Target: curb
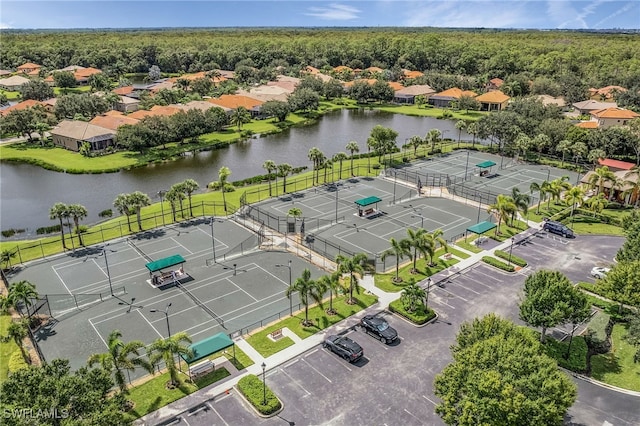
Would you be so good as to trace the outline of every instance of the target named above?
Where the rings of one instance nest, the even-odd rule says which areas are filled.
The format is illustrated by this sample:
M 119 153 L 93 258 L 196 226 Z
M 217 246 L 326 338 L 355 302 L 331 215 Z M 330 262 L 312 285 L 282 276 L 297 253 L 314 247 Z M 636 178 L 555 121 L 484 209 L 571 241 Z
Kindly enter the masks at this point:
M 629 395 L 640 397 L 640 392 L 626 389 L 605 383 L 587 376 L 569 370 L 562 367 L 558 367 L 560 370 L 573 377 L 590 383 L 601 387 L 609 389 L 613 391 Z
M 436 321 L 439 317 L 438 313 L 434 310 L 435 316 L 423 324 L 417 324 L 400 314 L 392 311 L 393 310 L 387 309 L 386 308 L 385 312 L 388 312 L 398 318 L 417 328 L 421 328 L 426 326 Z
M 284 404 L 276 394 L 272 392 L 276 398 L 279 402 L 281 406 L 279 409 L 272 413 L 267 415 L 261 413 L 244 395 L 240 390 L 236 383 L 233 387 L 246 405 L 249 406 L 256 415 L 262 418 L 270 418 L 276 416 L 284 410 Z

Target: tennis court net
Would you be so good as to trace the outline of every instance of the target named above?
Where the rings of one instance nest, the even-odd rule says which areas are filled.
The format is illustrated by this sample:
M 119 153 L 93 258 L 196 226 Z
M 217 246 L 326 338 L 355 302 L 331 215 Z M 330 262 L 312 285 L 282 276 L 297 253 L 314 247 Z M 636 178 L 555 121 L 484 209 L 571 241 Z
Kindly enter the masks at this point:
M 224 322 L 214 311 L 209 308 L 198 298 L 178 281 L 176 281 L 176 286 L 181 290 L 188 296 L 199 306 L 225 329 Z

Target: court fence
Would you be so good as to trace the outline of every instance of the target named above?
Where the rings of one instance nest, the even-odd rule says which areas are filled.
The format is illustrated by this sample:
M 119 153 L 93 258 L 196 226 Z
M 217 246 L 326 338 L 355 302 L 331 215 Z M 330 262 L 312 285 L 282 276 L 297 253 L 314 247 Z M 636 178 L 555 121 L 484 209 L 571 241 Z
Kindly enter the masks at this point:
M 22 315 L 30 318 L 36 316 L 43 315 L 55 318 L 56 317 L 77 310 L 81 310 L 109 299 L 112 295 L 111 291 L 96 293 L 81 293 L 59 294 L 47 294 L 41 295 L 37 298 L 31 299 L 29 304 L 25 306 L 21 304 L 19 307 L 19 311 Z M 127 294 L 125 286 L 113 287 L 113 295 Z

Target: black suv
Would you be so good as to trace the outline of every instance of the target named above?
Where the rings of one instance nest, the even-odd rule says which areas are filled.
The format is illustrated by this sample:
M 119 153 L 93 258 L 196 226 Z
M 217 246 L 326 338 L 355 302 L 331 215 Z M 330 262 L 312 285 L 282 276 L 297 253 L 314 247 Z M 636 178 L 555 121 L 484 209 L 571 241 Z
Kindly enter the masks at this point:
M 326 348 L 337 354 L 349 362 L 354 362 L 360 359 L 364 353 L 363 348 L 359 344 L 347 337 L 343 336 L 332 335 L 327 337 L 323 345 Z
M 390 327 L 387 321 L 381 318 L 371 315 L 367 315 L 363 317 L 359 324 L 366 332 L 374 335 L 380 339 L 382 343 L 388 344 L 394 341 L 398 336 L 397 332 L 394 328 Z
M 566 238 L 574 238 L 574 232 L 565 225 L 559 222 L 555 221 L 551 221 L 547 220 L 543 226 L 543 230 L 556 234 L 561 235 Z

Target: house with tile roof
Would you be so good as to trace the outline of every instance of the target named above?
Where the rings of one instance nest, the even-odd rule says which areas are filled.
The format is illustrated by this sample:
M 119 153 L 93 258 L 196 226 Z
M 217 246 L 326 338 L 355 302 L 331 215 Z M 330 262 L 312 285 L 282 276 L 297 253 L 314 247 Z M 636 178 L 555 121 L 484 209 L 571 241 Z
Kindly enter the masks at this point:
M 134 92 L 134 87 L 132 86 L 124 86 L 112 90 L 115 94 L 123 96 L 127 96 Z
M 598 164 L 601 166 L 607 166 L 610 170 L 614 172 L 619 171 L 628 171 L 634 168 L 636 164 L 629 162 L 619 160 L 611 159 L 608 158 L 604 159 L 600 158 L 602 159 L 598 159 Z
M 413 85 L 411 86 L 403 87 L 395 91 L 394 96 L 393 102 L 404 104 L 415 104 L 415 96 L 424 96 L 426 101 L 432 95 L 436 93 L 436 91 L 428 85 Z
M 566 104 L 565 100 L 561 97 L 555 97 L 548 95 L 540 95 L 536 98 L 539 100 L 546 106 L 551 105 L 555 105 L 559 107 L 560 108 L 565 108 Z
M 463 96 L 472 97 L 474 98 L 478 95 L 472 91 L 464 91 L 459 88 L 455 87 L 438 93 L 434 94 L 429 97 L 428 103 L 436 107 L 441 108 L 445 108 L 450 107 L 452 102 L 456 101 Z
M 32 74 L 35 70 L 36 74 L 42 69 L 42 65 L 37 64 L 29 62 L 17 67 L 17 71 L 21 73 L 28 74 Z
M 630 169 L 612 169 L 610 168 L 616 178 L 616 181 L 606 180 L 603 183 L 603 192 L 607 198 L 621 203 L 631 205 L 635 204 L 640 196 L 639 191 L 633 191 L 634 186 L 631 182 L 636 182 L 640 178 L 640 174 L 636 173 L 630 173 Z M 589 171 L 580 179 L 580 183 L 593 189 L 597 195 L 600 185 L 593 186 L 591 179 L 595 175 L 595 171 Z M 602 159 L 598 161 L 604 166 L 611 164 L 615 165 L 618 161 L 609 159 Z M 628 165 L 635 166 L 633 163 L 620 162 Z
M 425 75 L 421 72 L 419 71 L 405 70 L 407 69 L 403 70 L 403 78 L 406 79 L 413 79 L 418 78 L 423 76 Z
M 353 71 L 353 69 L 347 66 L 341 65 L 333 68 L 334 72 L 339 73 L 352 73 Z
M 100 151 L 105 149 L 110 146 L 115 146 L 116 133 L 114 130 L 95 125 L 88 122 L 72 120 L 62 120 L 55 128 L 50 131 L 54 145 L 78 152 L 81 148 L 84 142 L 89 143 L 91 151 Z
M 589 94 L 591 99 L 602 101 L 610 99 L 613 99 L 615 92 L 625 92 L 628 90 L 623 87 L 615 85 L 611 85 L 601 88 L 588 88 Z
M 115 131 L 122 125 L 133 125 L 138 124 L 139 120 L 128 116 L 122 115 L 109 115 L 105 114 L 94 117 L 89 123 L 101 127 Z
M 576 127 L 587 129 L 596 129 L 598 128 L 598 124 L 597 121 L 582 121 L 575 124 Z
M 259 116 L 260 112 L 260 106 L 264 103 L 263 101 L 246 96 L 240 95 L 221 95 L 220 97 L 207 100 L 215 106 L 218 106 L 232 110 L 242 107 L 246 108 L 251 114 L 253 116 Z
M 21 86 L 26 83 L 30 82 L 31 80 L 23 76 L 16 75 L 6 78 L 0 79 L 0 88 L 9 91 L 20 91 Z
M 97 74 L 101 74 L 102 72 L 101 70 L 94 68 L 91 67 L 79 69 L 74 72 L 74 76 L 78 84 L 83 85 L 87 85 L 89 82 L 89 78 L 93 75 Z
M 17 110 L 25 110 L 29 108 L 32 108 L 36 106 L 43 106 L 42 102 L 30 99 L 29 100 L 25 100 L 10 106 L 0 111 L 0 116 L 5 116 L 12 111 Z
M 140 120 L 148 116 L 170 116 L 182 111 L 182 108 L 177 108 L 174 106 L 165 106 L 155 105 L 149 110 L 138 110 L 128 115 L 128 117 L 134 118 Z
M 592 119 L 597 121 L 599 128 L 606 128 L 614 126 L 618 126 L 627 125 L 630 120 L 640 117 L 640 114 L 636 113 L 633 111 L 617 107 L 615 108 L 607 108 L 599 110 L 591 111 Z
M 0 77 L 9 76 L 12 74 L 12 71 L 8 70 L 6 70 L 0 69 Z
M 580 114 L 589 114 L 595 110 L 599 110 L 612 107 L 617 107 L 617 104 L 614 102 L 608 103 L 610 102 L 601 102 L 593 100 L 586 100 L 582 101 L 571 104 Z
M 504 83 L 504 80 L 503 80 L 499 78 L 494 78 L 490 80 L 486 84 L 485 88 L 487 92 L 488 91 L 499 90 Z
M 114 106 L 115 110 L 126 113 L 130 112 L 134 112 L 138 110 L 140 106 L 140 100 L 126 96 L 119 96 L 118 101 L 115 102 Z
M 510 97 L 505 94 L 499 90 L 492 90 L 476 97 L 475 99 L 480 103 L 480 111 L 499 111 L 504 109 L 509 101 Z

